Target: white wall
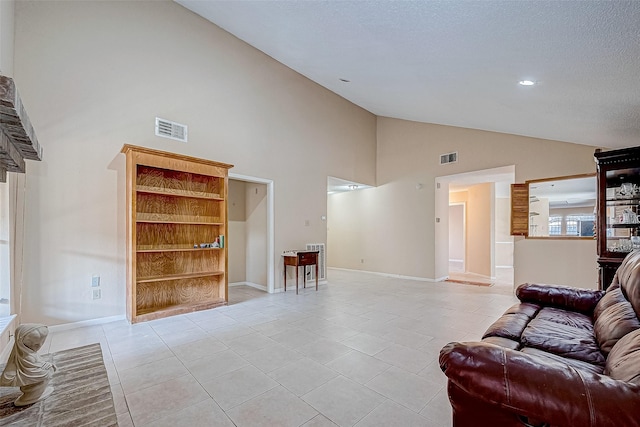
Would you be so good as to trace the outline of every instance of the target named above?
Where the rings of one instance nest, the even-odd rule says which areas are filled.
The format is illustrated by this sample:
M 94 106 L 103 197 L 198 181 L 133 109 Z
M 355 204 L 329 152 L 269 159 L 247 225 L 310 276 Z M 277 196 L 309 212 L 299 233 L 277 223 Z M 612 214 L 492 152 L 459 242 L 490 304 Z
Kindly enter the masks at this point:
M 2 0 L 0 3 L 0 75 L 11 77 L 13 77 L 14 68 L 13 64 L 14 58 L 14 16 L 15 0 Z
M 326 226 L 319 218 L 326 213 L 326 180 L 328 175 L 375 185 L 376 117 L 330 92 L 171 1 L 137 2 L 39 2 L 21 1 L 16 3 L 15 78 L 44 152 L 44 161 L 29 164 L 26 223 L 25 252 L 29 254 L 29 268 L 25 269 L 23 309 L 24 321 L 57 324 L 125 313 L 125 229 L 124 156 L 118 153 L 125 142 L 234 164 L 234 173 L 274 180 L 275 205 L 275 253 L 313 241 L 326 241 Z M 154 117 L 158 116 L 189 125 L 189 142 L 185 144 L 153 136 Z M 103 299 L 90 300 L 91 274 L 101 275 Z M 276 287 L 281 286 L 282 267 L 278 256 L 275 261 Z

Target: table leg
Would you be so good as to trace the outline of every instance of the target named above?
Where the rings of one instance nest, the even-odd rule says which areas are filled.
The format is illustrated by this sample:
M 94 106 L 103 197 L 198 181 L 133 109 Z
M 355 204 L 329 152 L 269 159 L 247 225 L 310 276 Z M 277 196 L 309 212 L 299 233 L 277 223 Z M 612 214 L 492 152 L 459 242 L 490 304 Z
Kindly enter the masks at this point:
M 316 262 L 315 267 L 315 271 L 316 287 L 316 291 L 318 291 L 318 265 Z
M 286 292 L 286 282 L 287 278 L 286 263 L 284 265 L 284 292 Z
M 299 267 L 296 265 L 296 294 L 298 294 L 298 279 Z
M 306 267 L 308 266 L 304 265 L 303 268 L 303 288 L 306 288 Z

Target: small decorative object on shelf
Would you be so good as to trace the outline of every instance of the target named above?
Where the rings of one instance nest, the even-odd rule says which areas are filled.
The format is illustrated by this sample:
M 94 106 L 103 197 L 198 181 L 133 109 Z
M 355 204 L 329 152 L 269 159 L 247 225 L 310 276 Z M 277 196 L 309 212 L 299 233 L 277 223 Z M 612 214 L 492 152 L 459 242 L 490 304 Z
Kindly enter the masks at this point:
M 216 307 L 228 303 L 227 251 L 215 243 L 221 235 L 226 234 L 227 220 L 228 171 L 232 165 L 139 147 L 125 145 L 122 150 L 127 159 L 127 317 L 132 323 Z
M 597 163 L 597 177 L 598 185 L 596 219 L 598 229 L 596 234 L 599 270 L 599 287 L 604 290 L 610 285 L 614 275 L 623 258 L 631 251 L 640 247 L 640 147 L 634 147 L 617 150 L 607 151 L 596 150 L 594 155 Z

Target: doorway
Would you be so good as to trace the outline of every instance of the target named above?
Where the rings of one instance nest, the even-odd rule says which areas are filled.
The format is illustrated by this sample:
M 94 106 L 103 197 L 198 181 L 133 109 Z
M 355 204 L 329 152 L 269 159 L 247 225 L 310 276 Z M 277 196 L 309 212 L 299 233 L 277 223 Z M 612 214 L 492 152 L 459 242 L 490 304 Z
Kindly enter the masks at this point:
M 273 181 L 264 179 L 234 174 L 230 174 L 229 182 L 228 225 L 229 229 L 228 244 L 228 261 L 230 302 L 235 302 L 255 296 L 258 291 L 274 293 L 274 248 Z
M 509 166 L 498 168 L 446 176 L 436 178 L 436 219 L 442 224 L 436 228 L 436 258 L 435 262 L 436 276 L 441 280 L 461 281 L 467 283 L 513 287 L 513 249 L 514 241 L 509 232 L 510 210 L 510 184 L 515 181 L 515 166 Z

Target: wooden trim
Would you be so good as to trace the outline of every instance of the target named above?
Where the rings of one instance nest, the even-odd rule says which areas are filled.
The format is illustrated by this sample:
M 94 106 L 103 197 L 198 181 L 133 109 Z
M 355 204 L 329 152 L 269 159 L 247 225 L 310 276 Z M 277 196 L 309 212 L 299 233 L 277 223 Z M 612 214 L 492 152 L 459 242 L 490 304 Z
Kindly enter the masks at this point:
M 125 144 L 120 152 L 127 154 L 128 152 L 133 151 L 139 154 L 148 154 L 156 156 L 166 157 L 173 160 L 179 160 L 192 163 L 196 163 L 210 166 L 219 167 L 226 169 L 230 169 L 234 165 L 209 160 L 173 153 L 127 144 Z
M 529 226 L 529 186 L 527 182 L 523 184 L 511 184 L 511 209 L 510 232 L 511 236 L 528 236 Z
M 575 175 L 563 176 L 547 178 L 540 179 L 530 180 L 525 181 L 525 184 L 537 183 L 542 182 L 556 181 L 561 180 L 576 179 L 593 177 L 597 177 L 595 172 L 593 173 L 577 174 Z

